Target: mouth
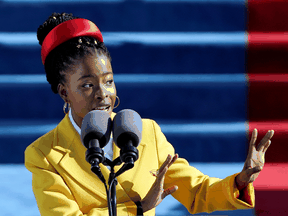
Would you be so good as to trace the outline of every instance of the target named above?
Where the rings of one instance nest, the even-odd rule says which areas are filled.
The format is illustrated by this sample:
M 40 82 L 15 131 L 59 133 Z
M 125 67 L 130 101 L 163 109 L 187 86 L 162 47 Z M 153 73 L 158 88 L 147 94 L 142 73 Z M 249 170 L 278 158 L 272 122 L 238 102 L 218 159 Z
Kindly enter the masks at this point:
M 111 106 L 110 105 L 106 106 L 108 105 L 104 106 L 102 106 L 92 109 L 95 110 L 99 110 L 108 112 L 109 111 Z

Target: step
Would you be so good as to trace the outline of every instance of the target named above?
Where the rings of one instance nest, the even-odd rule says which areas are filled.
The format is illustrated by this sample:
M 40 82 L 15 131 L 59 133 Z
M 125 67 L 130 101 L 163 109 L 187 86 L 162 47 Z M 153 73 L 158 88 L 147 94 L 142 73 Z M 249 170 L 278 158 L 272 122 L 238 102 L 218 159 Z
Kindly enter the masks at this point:
M 288 36 L 286 32 L 271 32 L 267 33 L 259 32 L 249 32 L 248 36 L 248 40 L 247 65 L 247 72 L 254 74 L 259 73 L 263 74 L 267 73 L 268 74 L 272 74 L 276 73 L 279 74 L 283 73 L 284 74 L 287 72 L 288 68 L 286 61 L 287 57 L 288 40 Z
M 117 90 L 117 94 L 121 100 L 120 106 L 116 110 L 128 108 L 136 110 L 143 118 L 162 119 L 195 121 L 197 122 L 208 121 L 216 122 L 221 121 L 246 121 L 246 94 L 247 88 L 244 74 L 230 75 L 187 75 L 183 74 L 167 75 L 160 74 L 156 75 L 121 75 L 115 75 L 115 81 Z M 64 116 L 62 111 L 63 103 L 62 99 L 51 91 L 49 84 L 45 83 L 43 75 L 39 82 L 15 83 L 12 82 L 15 76 L 8 76 L 1 75 L 2 79 L 12 77 L 10 82 L 6 81 L 0 84 L 0 97 L 5 102 L 6 106 L 0 114 L 0 119 L 7 119 L 11 118 L 16 119 L 20 118 L 31 119 L 60 119 Z
M 21 216 L 38 216 L 39 212 L 34 195 L 31 188 L 32 177 L 30 172 L 21 164 L 17 165 L 7 165 L 0 165 L 0 175 L 3 176 L 0 180 L 2 191 L 0 194 L 0 199 L 4 201 L 0 202 L 1 212 L 4 215 L 14 215 L 15 211 L 13 208 L 16 205 L 21 208 Z M 243 163 L 229 164 L 216 163 L 214 164 L 208 163 L 204 163 L 200 164 L 190 163 L 190 165 L 195 167 L 204 173 L 210 176 L 221 178 L 231 175 L 238 171 L 242 167 Z M 156 208 L 156 215 L 161 216 L 190 215 L 185 207 L 175 199 L 171 196 L 167 196 Z M 240 210 L 215 212 L 210 214 L 205 213 L 205 215 L 213 215 L 246 216 L 254 216 L 254 209 L 249 209 L 247 210 Z
M 248 14 L 248 31 L 270 32 L 274 32 L 287 31 L 288 29 L 288 23 L 282 21 L 288 19 L 287 11 L 288 7 L 288 3 L 287 1 L 279 0 L 249 0 L 247 5 L 249 13 Z
M 266 162 L 271 163 L 288 163 L 288 158 L 286 153 L 288 152 L 288 147 L 287 143 L 288 135 L 288 123 L 287 119 L 275 120 L 264 120 L 265 115 L 261 121 L 250 121 L 249 124 L 249 132 L 250 136 L 251 136 L 253 129 L 256 128 L 258 129 L 258 144 L 262 138 L 266 134 L 268 130 L 274 130 L 275 132 L 273 137 L 271 141 L 271 144 L 268 150 L 265 155 L 265 158 Z
M 43 1 L 45 0 L 17 1 L 6 0 L 1 2 L 0 13 L 6 21 L 0 23 L 0 27 L 1 31 L 36 31 L 39 26 L 50 16 L 52 12 L 63 12 L 72 13 L 76 16 L 85 18 L 94 21 L 102 31 L 168 31 L 244 31 L 246 27 L 245 21 L 246 17 L 246 9 L 244 0 L 230 1 L 158 1 L 92 1 L 71 2 L 64 1 Z M 18 23 L 25 16 L 25 22 Z
M 130 38 L 126 39 L 123 44 L 120 39 L 115 42 L 115 38 L 117 38 L 117 34 L 110 39 L 110 46 L 109 41 L 107 46 L 112 57 L 112 65 L 115 74 L 128 73 L 134 74 L 138 73 L 143 74 L 153 74 L 157 73 L 173 74 L 177 73 L 186 74 L 197 74 L 201 73 L 206 74 L 236 74 L 245 72 L 245 34 L 236 32 L 228 34 L 196 34 L 191 33 L 187 35 L 175 34 L 175 37 L 179 37 L 182 42 L 177 44 L 170 41 L 166 44 L 162 44 L 158 41 L 168 36 L 160 35 L 151 38 L 144 44 L 145 40 L 140 35 L 139 40 L 135 42 Z M 0 51 L 5 54 L 0 60 L 1 65 L 0 74 L 36 74 L 45 73 L 41 60 L 40 51 L 40 46 L 33 38 L 33 45 L 29 43 L 29 39 L 22 41 L 21 44 L 17 44 L 17 37 L 15 42 L 11 42 L 11 45 L 0 44 Z M 0 32 L 0 40 L 2 37 L 2 42 L 6 41 L 14 35 L 9 34 L 1 37 Z M 185 38 L 189 40 L 185 44 Z M 17 64 L 14 63 L 17 58 Z M 172 35 L 168 34 L 169 38 Z M 222 39 L 224 37 L 227 39 Z
M 193 122 L 187 123 L 178 123 L 160 120 L 158 122 L 163 132 L 166 136 L 168 141 L 174 146 L 176 152 L 182 157 L 192 162 L 244 162 L 246 158 L 247 146 L 246 132 L 247 124 L 244 122 L 235 122 L 215 123 L 207 122 L 197 123 Z M 40 120 L 5 120 L 1 119 L 0 132 L 0 143 L 2 151 L 0 151 L 0 163 L 23 163 L 24 159 L 24 151 L 28 145 L 44 134 L 56 127 L 59 120 L 50 120 L 48 121 L 44 119 Z
M 286 198 L 288 194 L 288 186 L 287 182 L 288 172 L 288 163 L 266 163 L 258 178 L 253 184 L 255 188 L 256 203 L 255 210 L 256 214 L 260 216 L 268 215 L 272 215 L 287 216 L 288 208 L 286 202 Z
M 268 47 L 264 45 L 263 44 L 261 49 L 248 49 L 247 56 L 247 72 L 253 74 L 286 74 L 288 69 L 287 63 L 286 61 L 288 57 L 287 50 L 287 45 L 280 43 L 281 47 Z
M 285 96 L 285 92 L 287 92 L 288 83 L 286 82 L 287 78 L 287 74 L 276 74 L 272 73 L 270 74 L 248 74 L 249 80 L 250 80 L 249 84 L 248 109 L 248 119 L 251 121 L 285 121 L 285 119 L 288 119 L 287 108 L 288 110 L 288 104 L 287 100 Z

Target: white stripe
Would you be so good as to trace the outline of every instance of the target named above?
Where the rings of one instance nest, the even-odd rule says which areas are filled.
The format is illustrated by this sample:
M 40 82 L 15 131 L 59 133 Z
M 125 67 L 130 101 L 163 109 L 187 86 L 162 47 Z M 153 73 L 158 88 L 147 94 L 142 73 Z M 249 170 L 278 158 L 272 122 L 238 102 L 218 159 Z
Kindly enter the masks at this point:
M 44 84 L 42 83 L 46 84 L 48 83 L 45 75 L 0 75 L 0 84 Z
M 203 84 L 207 83 L 210 84 L 237 83 L 241 83 L 246 84 L 246 74 L 120 74 L 118 75 L 114 75 L 115 83 L 118 84 L 146 84 L 161 83 L 174 84 L 172 83 L 179 84 L 185 83 L 192 84 L 199 84 L 199 83 Z M 46 77 L 45 75 L 0 75 L 0 84 L 47 84 Z
M 246 79 L 245 74 L 122 74 L 120 75 L 114 75 L 115 79 L 115 83 L 137 83 L 141 84 L 162 83 L 190 83 L 188 84 L 198 83 L 245 83 Z
M 199 170 L 206 175 L 213 177 L 221 178 L 222 179 L 228 177 L 226 176 L 232 175 L 238 172 L 241 172 L 242 168 L 243 170 L 244 161 L 241 163 L 242 162 L 238 163 L 196 163 L 190 162 L 189 164 Z
M 178 3 L 181 2 L 198 3 L 227 3 L 227 4 L 230 3 L 245 4 L 246 0 L 143 0 L 141 1 L 148 2 L 156 2 L 154 3 L 161 2 L 174 2 Z
M 211 123 L 177 124 L 159 124 L 164 134 L 180 134 L 178 135 L 185 134 L 218 134 L 245 133 L 245 131 L 248 127 L 248 124 L 245 122 L 229 122 L 225 123 Z M 23 135 L 42 135 L 46 133 L 55 128 L 57 125 L 56 123 L 54 124 L 32 125 L 14 126 L 7 125 L 5 126 L 0 126 L 0 136 Z
M 212 33 L 201 33 L 197 32 L 189 33 L 171 33 L 165 32 L 163 33 L 120 33 L 122 34 L 116 33 L 109 33 L 103 34 L 104 39 L 106 44 L 107 41 L 109 45 L 115 45 L 127 42 L 135 43 L 139 43 L 147 45 L 207 45 L 244 45 L 247 37 L 244 32 L 238 32 L 218 33 L 220 32 Z
M 217 32 L 212 33 L 204 32 L 205 33 L 197 32 L 189 32 L 185 33 L 177 32 L 170 33 L 172 32 L 152 32 L 148 33 L 138 32 L 115 32 L 105 33 L 104 31 L 103 35 L 104 41 L 107 46 L 115 46 L 120 45 L 124 43 L 136 43 L 154 46 L 163 45 L 165 46 L 170 45 L 203 45 L 240 46 L 244 46 L 247 41 L 247 34 L 244 32 L 225 32 L 227 33 Z M 6 45 L 39 46 L 36 35 L 37 34 L 33 32 L 23 33 L 18 32 L 16 33 L 0 32 L 0 44 Z
M 224 134 L 230 133 L 228 134 L 235 133 L 245 133 L 245 132 L 248 127 L 248 123 L 244 122 L 229 122 L 227 123 L 204 123 L 184 124 L 160 124 L 162 130 L 164 134 L 222 134 L 226 133 Z
M 14 135 L 12 136 L 19 135 L 36 135 L 40 136 L 54 129 L 57 125 L 58 124 L 45 124 L 41 125 L 32 125 L 12 126 L 6 125 L 8 126 L 0 126 L 0 136 L 9 136 Z

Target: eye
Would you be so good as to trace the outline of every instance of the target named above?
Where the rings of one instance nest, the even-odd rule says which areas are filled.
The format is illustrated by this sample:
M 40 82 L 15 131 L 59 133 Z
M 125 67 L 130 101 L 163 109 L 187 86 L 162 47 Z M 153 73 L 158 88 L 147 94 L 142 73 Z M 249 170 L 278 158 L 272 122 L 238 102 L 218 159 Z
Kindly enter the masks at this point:
M 114 80 L 112 79 L 110 81 L 109 79 L 106 83 L 109 85 L 112 85 Z
M 83 84 L 82 87 L 85 88 L 89 88 L 93 87 L 93 84 L 89 83 L 85 83 L 87 84 Z

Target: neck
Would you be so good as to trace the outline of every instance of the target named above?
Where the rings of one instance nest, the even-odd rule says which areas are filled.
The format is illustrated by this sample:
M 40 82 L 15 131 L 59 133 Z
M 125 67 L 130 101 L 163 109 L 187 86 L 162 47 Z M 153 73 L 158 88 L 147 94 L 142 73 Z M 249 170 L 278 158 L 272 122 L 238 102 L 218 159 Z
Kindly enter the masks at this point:
M 70 110 L 72 115 L 73 119 L 79 128 L 81 129 L 81 125 L 82 125 L 83 118 L 82 118 L 75 114 L 73 110 L 72 109 Z

